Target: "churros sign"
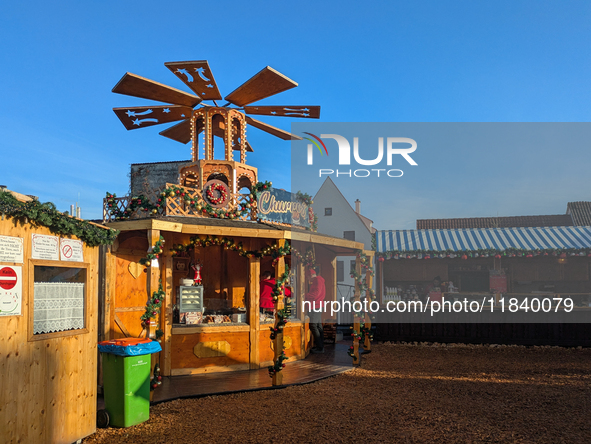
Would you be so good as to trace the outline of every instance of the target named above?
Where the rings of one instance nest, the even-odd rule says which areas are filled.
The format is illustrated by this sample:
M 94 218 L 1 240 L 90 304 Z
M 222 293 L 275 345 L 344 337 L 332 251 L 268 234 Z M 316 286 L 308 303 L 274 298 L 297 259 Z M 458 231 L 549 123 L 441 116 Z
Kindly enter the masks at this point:
M 258 219 L 274 222 L 297 225 L 307 227 L 310 225 L 309 220 L 309 207 L 305 203 L 298 201 L 295 195 L 284 190 L 278 189 L 271 189 L 259 193 L 257 198 L 258 206 Z

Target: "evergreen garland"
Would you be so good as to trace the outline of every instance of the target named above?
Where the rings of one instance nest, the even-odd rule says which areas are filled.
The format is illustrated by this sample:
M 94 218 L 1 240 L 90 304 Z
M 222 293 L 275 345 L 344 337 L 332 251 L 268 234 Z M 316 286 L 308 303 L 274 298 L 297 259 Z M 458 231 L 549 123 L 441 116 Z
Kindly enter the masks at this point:
M 288 282 L 289 278 L 289 268 L 286 263 L 285 267 L 286 269 L 284 274 L 276 281 L 272 296 L 273 301 L 275 302 L 279 299 L 278 298 L 282 293 L 283 292 L 282 287 Z
M 287 365 L 282 362 L 290 359 L 286 356 L 284 351 L 282 351 L 274 365 L 268 367 L 269 375 L 271 377 L 276 373 L 280 372 Z
M 163 251 L 162 247 L 164 243 L 164 237 L 161 235 L 158 241 L 157 240 L 155 244 L 153 247 L 151 252 L 147 254 L 146 258 L 142 258 L 138 261 L 141 265 L 150 266 L 151 261 L 154 259 L 158 259 L 160 255 Z
M 171 252 L 173 256 L 183 256 L 197 247 L 218 246 L 222 246 L 226 249 L 236 251 L 243 257 L 256 257 L 261 258 L 267 256 L 271 256 L 275 261 L 279 258 L 287 255 L 291 253 L 291 247 L 287 240 L 282 248 L 277 244 L 266 246 L 259 250 L 246 250 L 242 243 L 237 243 L 234 239 L 225 237 L 208 236 L 201 238 L 198 236 L 191 236 L 189 244 L 185 245 L 178 244 L 173 246 Z
M 278 333 L 282 331 L 284 327 L 287 323 L 287 314 L 285 309 L 282 309 L 277 311 L 277 316 L 278 318 L 277 325 L 269 327 L 269 328 L 271 332 L 270 339 L 273 340 L 276 338 Z
M 154 291 L 151 298 L 148 301 L 145 308 L 145 312 L 140 319 L 145 323 L 150 320 L 156 317 L 156 316 L 160 311 L 165 295 L 165 293 L 163 289 L 161 280 L 160 279 L 158 291 Z
M 66 236 L 75 236 L 84 242 L 90 247 L 95 247 L 101 245 L 111 245 L 118 236 L 119 231 L 107 228 L 103 228 L 89 222 L 69 216 L 57 210 L 54 204 L 49 202 L 45 203 L 41 203 L 35 200 L 27 202 L 22 202 L 15 198 L 10 192 L 2 191 L 0 194 L 0 211 L 2 217 L 7 216 L 23 223 L 30 223 L 35 226 L 45 226 L 54 234 Z

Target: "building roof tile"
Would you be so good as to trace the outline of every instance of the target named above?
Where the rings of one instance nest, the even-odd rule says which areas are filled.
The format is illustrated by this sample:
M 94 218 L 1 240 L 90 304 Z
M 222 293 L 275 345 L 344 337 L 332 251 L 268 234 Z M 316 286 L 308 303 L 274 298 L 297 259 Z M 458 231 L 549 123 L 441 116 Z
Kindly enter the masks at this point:
M 591 202 L 581 201 L 576 202 L 569 202 L 567 205 L 567 214 L 571 216 L 575 226 L 591 226 Z
M 591 225 L 591 223 L 579 224 L 573 223 L 573 218 L 567 213 L 562 215 L 547 215 L 525 216 L 497 217 L 461 218 L 443 219 L 421 219 L 416 222 L 417 229 L 449 229 L 472 228 L 497 228 L 520 227 L 544 227 L 563 226 L 584 225 Z M 588 207 L 587 220 L 591 222 L 591 207 Z

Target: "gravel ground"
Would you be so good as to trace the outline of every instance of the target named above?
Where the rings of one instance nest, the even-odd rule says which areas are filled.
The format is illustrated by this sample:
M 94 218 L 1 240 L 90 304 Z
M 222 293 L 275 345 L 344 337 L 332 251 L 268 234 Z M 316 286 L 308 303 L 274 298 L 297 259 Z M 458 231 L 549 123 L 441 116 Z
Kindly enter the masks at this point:
M 449 443 L 504 442 L 591 443 L 591 350 L 585 349 L 507 347 L 503 346 L 411 345 L 385 343 L 375 345 L 372 353 L 363 356 L 362 366 L 350 372 L 307 385 L 282 389 L 168 402 L 152 407 L 150 421 L 132 428 L 99 430 L 83 443 L 225 443 L 229 442 L 252 443 L 349 443 L 418 442 Z

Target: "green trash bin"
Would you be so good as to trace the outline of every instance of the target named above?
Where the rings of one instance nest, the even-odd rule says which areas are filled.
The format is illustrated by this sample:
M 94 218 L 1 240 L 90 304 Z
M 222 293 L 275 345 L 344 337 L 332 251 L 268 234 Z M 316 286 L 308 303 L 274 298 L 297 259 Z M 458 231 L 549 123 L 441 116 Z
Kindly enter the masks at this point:
M 161 350 L 159 343 L 148 339 L 127 338 L 113 341 L 104 341 L 99 344 L 99 349 L 102 353 L 103 381 L 105 408 L 108 414 L 108 424 L 115 427 L 129 427 L 147 421 L 149 417 L 151 366 L 151 354 Z

